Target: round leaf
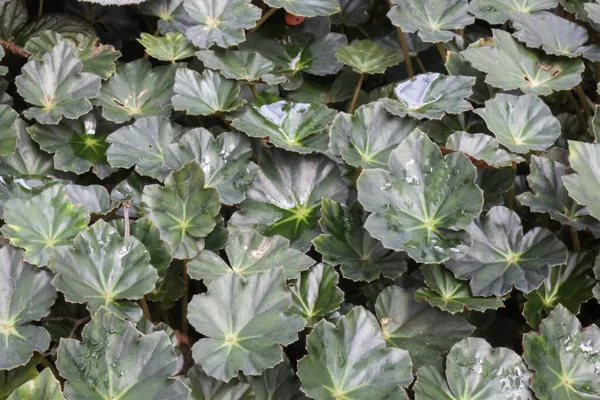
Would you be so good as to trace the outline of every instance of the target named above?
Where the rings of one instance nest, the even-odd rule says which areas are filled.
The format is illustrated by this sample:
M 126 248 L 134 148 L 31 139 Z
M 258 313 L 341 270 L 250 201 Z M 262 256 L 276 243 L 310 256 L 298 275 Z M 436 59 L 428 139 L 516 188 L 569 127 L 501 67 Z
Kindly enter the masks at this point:
M 195 47 L 179 32 L 168 32 L 162 37 L 153 35 L 146 33 L 142 33 L 137 41 L 143 45 L 147 53 L 152 57 L 162 61 L 169 61 L 173 63 L 176 61 L 186 59 L 194 56 L 195 52 Z
M 313 17 L 330 15 L 340 11 L 340 5 L 338 0 L 265 0 L 265 3 L 272 7 L 277 8 L 284 7 L 286 11 L 294 15 L 298 16 Z
M 37 145 L 26 131 L 27 124 L 18 117 L 14 124 L 18 134 L 17 144 L 17 148 L 15 152 L 11 154 L 0 156 L 0 175 L 17 177 L 28 176 L 40 176 L 40 177 L 52 175 L 56 172 L 53 166 L 53 160 L 51 156 L 41 151 Z
M 337 59 L 347 65 L 351 66 L 354 71 L 361 74 L 382 74 L 388 68 L 398 64 L 402 61 L 401 55 L 394 50 L 382 47 L 370 40 L 362 40 L 354 42 L 350 45 L 342 46 L 338 47 L 336 54 Z
M 598 193 L 600 193 L 600 144 L 593 144 L 574 141 L 569 141 L 569 161 L 571 167 L 576 173 L 563 177 L 564 184 L 572 198 L 580 204 L 587 206 L 591 215 L 596 218 L 600 218 L 600 202 L 598 202 Z
M 240 50 L 230 50 L 217 49 L 213 50 L 204 50 L 196 53 L 196 55 L 204 64 L 208 68 L 219 71 L 226 78 L 251 82 L 256 81 L 272 71 L 274 67 L 273 63 L 268 59 L 260 54 L 255 52 Z
M 526 160 L 521 157 L 513 154 L 499 147 L 498 141 L 489 135 L 483 134 L 472 134 L 460 131 L 454 133 L 449 137 L 445 147 L 452 150 L 460 151 L 474 159 L 484 161 L 488 166 L 501 167 L 510 166 L 514 163 L 518 163 Z

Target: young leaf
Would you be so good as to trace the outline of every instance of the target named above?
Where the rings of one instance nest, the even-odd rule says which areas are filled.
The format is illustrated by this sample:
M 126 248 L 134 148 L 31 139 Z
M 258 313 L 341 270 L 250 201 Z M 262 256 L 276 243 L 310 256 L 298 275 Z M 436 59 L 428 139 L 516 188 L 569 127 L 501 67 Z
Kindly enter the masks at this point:
M 241 371 L 247 375 L 257 375 L 283 361 L 282 347 L 297 340 L 297 332 L 303 328 L 304 322 L 300 317 L 285 314 L 292 304 L 291 296 L 286 289 L 283 269 L 276 270 L 252 275 L 245 278 L 237 274 L 228 274 L 208 283 L 208 293 L 194 296 L 189 305 L 188 319 L 197 331 L 207 337 L 196 342 L 192 349 L 194 358 L 208 375 L 227 382 Z
M 173 257 L 177 259 L 186 259 L 193 258 L 204 246 L 204 238 L 212 231 L 216 224 L 215 219 L 221 209 L 217 191 L 212 188 L 206 188 L 204 174 L 198 162 L 192 161 L 183 166 L 180 170 L 171 172 L 164 182 L 164 187 L 160 185 L 151 185 L 144 187 L 142 195 L 142 207 L 147 216 L 158 228 L 161 234 L 161 238 L 171 245 L 173 249 Z
M 272 271 L 283 267 L 286 279 L 294 279 L 302 272 L 316 263 L 313 259 L 301 252 L 289 247 L 289 240 L 279 236 L 265 237 L 256 232 L 236 229 L 230 229 L 228 242 L 225 248 L 226 258 L 229 264 L 212 251 L 204 250 L 187 264 L 189 276 L 194 279 L 202 279 L 206 282 L 233 273 L 245 278 L 258 273 Z
M 455 278 L 452 272 L 440 265 L 424 265 L 422 269 L 427 286 L 419 289 L 415 292 L 414 299 L 420 301 L 424 300 L 430 304 L 453 314 L 469 309 L 479 311 L 484 311 L 488 309 L 496 309 L 503 306 L 502 300 L 497 297 L 474 297 L 468 283 Z
M 370 281 L 376 279 L 381 275 L 391 278 L 397 278 L 405 272 L 407 267 L 404 253 L 386 249 L 378 240 L 373 239 L 363 226 L 367 216 L 359 203 L 355 202 L 349 207 L 323 197 L 322 202 L 322 217 L 319 223 L 324 233 L 313 240 L 314 247 L 322 256 L 324 261 L 333 265 L 341 265 L 341 272 L 346 279 Z
M 68 198 L 65 188 L 60 185 L 50 187 L 30 200 L 11 199 L 4 206 L 4 216 L 5 224 L 1 229 L 3 235 L 9 239 L 11 243 L 26 250 L 24 256 L 26 261 L 40 267 L 48 265 L 51 251 L 61 246 L 70 244 L 74 237 L 87 226 L 90 217 L 85 206 L 73 204 Z
M 204 64 L 208 68 L 219 71 L 225 78 L 251 82 L 258 81 L 264 76 L 268 74 L 274 69 L 274 65 L 270 60 L 258 53 L 250 51 L 238 50 L 226 50 L 217 48 L 213 50 L 205 50 L 197 52 L 196 55 Z
M 45 368 L 35 379 L 31 380 L 14 390 L 7 400 L 27 400 L 32 399 L 55 400 L 65 400 L 65 399 L 62 393 L 60 383 L 54 376 L 50 368 Z
M 333 400 L 337 399 L 360 400 L 398 398 L 399 386 L 408 386 L 412 380 L 412 364 L 408 352 L 401 349 L 387 348 L 375 317 L 363 307 L 357 306 L 349 313 L 341 317 L 335 325 L 325 320 L 319 321 L 307 338 L 308 355 L 301 359 L 298 365 L 298 375 L 302 383 L 301 390 L 312 398 Z
M 173 63 L 177 61 L 192 57 L 195 55 L 195 47 L 179 32 L 168 32 L 162 37 L 156 36 L 146 33 L 142 33 L 137 41 L 143 45 L 147 53 L 152 57 L 162 61 L 169 61 Z
M 418 126 L 417 122 L 409 118 L 399 118 L 388 114 L 380 102 L 376 102 L 361 106 L 352 115 L 341 112 L 333 121 L 329 133 L 330 138 L 329 149 L 334 155 L 342 157 L 345 162 L 352 166 L 366 168 L 386 168 L 390 153 L 403 140 Z
M 35 267 L 23 261 L 22 251 L 6 245 L 0 249 L 0 300 L 0 333 L 3 337 L 0 341 L 0 370 L 12 369 L 25 364 L 31 359 L 34 351 L 43 352 L 48 349 L 50 342 L 50 335 L 43 327 L 35 326 L 31 323 L 48 315 L 57 297 L 56 291 L 50 283 L 52 276 L 50 272 Z
M 517 163 L 525 161 L 522 157 L 513 154 L 499 147 L 498 141 L 489 135 L 483 134 L 472 134 L 460 131 L 452 134 L 448 139 L 445 147 L 449 149 L 462 152 L 475 160 L 480 160 L 489 166 L 500 167 L 504 167 L 511 166 L 513 162 Z
M 541 324 L 540 333 L 526 333 L 523 338 L 524 358 L 530 368 L 534 370 L 531 386 L 537 396 L 541 400 L 562 400 L 580 398 L 592 398 L 600 396 L 600 382 L 597 377 L 600 360 L 600 330 L 596 324 L 582 330 L 580 321 L 564 307 L 559 304 Z
M 439 263 L 466 252 L 471 244 L 470 235 L 464 230 L 481 211 L 483 203 L 483 192 L 475 185 L 476 169 L 465 155 L 455 152 L 443 158 L 439 149 L 426 135 L 419 131 L 414 131 L 391 153 L 388 165 L 390 170 L 370 169 L 363 171 L 357 182 L 358 198 L 366 210 L 373 213 L 367 219 L 365 227 L 374 238 L 381 240 L 386 248 L 405 251 L 418 262 Z
M 447 76 L 437 73 L 426 73 L 397 84 L 394 88 L 393 97 L 380 99 L 381 103 L 391 114 L 403 117 L 407 115 L 419 119 L 440 119 L 446 114 L 458 114 L 472 109 L 471 105 L 465 98 L 469 97 L 472 93 L 471 87 L 475 84 L 475 78 L 462 76 Z
M 242 99 L 238 98 L 240 91 L 240 86 L 236 81 L 223 78 L 221 73 L 206 69 L 202 75 L 191 69 L 184 68 L 177 71 L 173 89 L 175 94 L 172 98 L 172 103 L 175 110 L 185 111 L 189 115 L 210 115 L 222 112 L 228 112 L 237 109 L 246 102 Z
M 493 132 L 500 143 L 514 152 L 524 154 L 532 150 L 540 151 L 545 150 L 554 144 L 561 134 L 561 127 L 558 119 L 553 116 L 549 107 L 538 97 L 530 94 L 519 96 L 504 94 L 498 94 L 492 99 L 485 102 L 485 107 L 475 110 L 485 121 L 489 129 Z
M 482 19 L 494 25 L 501 24 L 521 14 L 536 14 L 540 11 L 556 8 L 560 0 L 523 0 L 519 2 L 515 2 L 511 0 L 472 0 L 469 5 L 468 11 L 480 19 Z
M 600 203 L 597 196 L 600 191 L 600 144 L 593 144 L 574 141 L 569 141 L 569 161 L 571 167 L 576 173 L 563 177 L 564 184 L 568 191 L 570 196 L 579 204 L 587 206 L 591 215 L 596 218 L 600 219 Z
M 84 328 L 81 342 L 75 339 L 61 339 L 58 349 L 58 356 L 56 364 L 61 375 L 67 380 L 64 393 L 68 399 L 79 400 L 101 400 L 109 397 L 139 399 L 155 399 L 188 400 L 191 391 L 180 380 L 171 378 L 177 371 L 178 362 L 168 335 L 163 330 L 144 335 L 137 331 L 132 323 L 122 319 L 104 307 L 100 307 L 93 317 L 91 322 Z
M 401 55 L 397 52 L 391 49 L 382 47 L 370 40 L 360 40 L 349 45 L 337 47 L 336 56 L 337 59 L 347 65 L 351 66 L 354 71 L 361 74 L 382 74 L 388 68 L 398 64 L 402 61 Z
M 74 119 L 78 118 L 91 110 L 92 106 L 89 100 L 98 96 L 101 83 L 100 77 L 91 73 L 82 72 L 82 63 L 74 54 L 72 48 L 64 42 L 57 45 L 44 55 L 41 60 L 30 60 L 22 69 L 23 73 L 16 78 L 15 82 L 19 93 L 29 103 L 34 105 L 24 111 L 24 115 L 31 119 L 35 118 L 38 122 L 53 125 L 58 124 L 63 117 Z
M 437 365 L 426 365 L 419 369 L 414 389 L 418 399 L 423 400 L 455 399 L 460 398 L 469 399 L 520 400 L 536 400 L 529 387 L 531 373 L 519 355 L 510 349 L 504 348 L 493 349 L 491 345 L 481 338 L 467 338 L 454 345 L 447 358 L 445 372 Z
M 529 293 L 538 287 L 550 275 L 550 266 L 559 265 L 565 263 L 567 258 L 567 248 L 562 242 L 555 238 L 552 232 L 544 228 L 536 227 L 530 230 L 524 235 L 521 221 L 515 212 L 502 206 L 495 206 L 485 216 L 481 216 L 472 223 L 468 230 L 473 239 L 473 244 L 467 255 L 459 260 L 449 260 L 445 265 L 454 272 L 457 277 L 462 279 L 471 278 L 470 286 L 474 294 L 479 296 L 502 295 L 509 293 L 513 286 L 525 293 Z
M 277 8 L 284 7 L 286 11 L 294 15 L 307 17 L 326 16 L 333 14 L 341 10 L 338 0 L 265 0 L 265 3 L 272 7 Z
M 450 30 L 463 29 L 465 26 L 470 25 L 474 22 L 474 18 L 467 13 L 468 4 L 467 0 L 450 0 L 440 3 L 435 0 L 391 0 L 396 6 L 392 7 L 387 15 L 394 25 L 401 27 L 404 32 L 413 32 L 418 31 L 418 35 L 423 41 L 432 43 L 441 42 L 447 42 L 453 39 L 457 35 Z

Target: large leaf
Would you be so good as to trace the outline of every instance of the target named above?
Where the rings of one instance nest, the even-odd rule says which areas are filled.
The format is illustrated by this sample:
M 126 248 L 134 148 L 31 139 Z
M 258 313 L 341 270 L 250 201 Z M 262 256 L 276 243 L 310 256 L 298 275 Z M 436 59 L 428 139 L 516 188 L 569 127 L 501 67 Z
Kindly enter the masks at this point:
M 452 272 L 440 265 L 424 265 L 422 269 L 427 287 L 420 288 L 415 292 L 414 297 L 417 300 L 424 300 L 430 304 L 453 314 L 467 310 L 484 311 L 488 309 L 496 309 L 503 306 L 503 301 L 496 297 L 479 297 L 473 296 L 472 292 L 467 282 L 455 278 Z
M 349 207 L 325 198 L 322 201 L 322 212 L 323 216 L 319 222 L 324 233 L 313 240 L 314 247 L 322 256 L 324 261 L 333 265 L 341 265 L 341 271 L 346 279 L 372 281 L 381 275 L 391 278 L 396 278 L 405 272 L 407 268 L 405 257 L 403 253 L 387 249 L 377 240 L 373 239 L 363 226 L 367 216 L 359 203 L 355 202 Z
M 453 256 L 464 255 L 471 243 L 470 235 L 464 230 L 481 211 L 483 203 L 482 191 L 475 185 L 476 170 L 467 157 L 460 153 L 453 153 L 443 158 L 439 149 L 426 135 L 419 131 L 411 133 L 391 154 L 388 165 L 390 171 L 379 169 L 364 170 L 357 182 L 358 198 L 367 211 L 374 212 L 368 218 L 365 225 L 366 229 L 387 248 L 406 251 L 416 261 L 428 263 L 443 262 Z
M 310 247 L 310 241 L 320 233 L 318 222 L 320 215 L 321 199 L 326 198 L 342 202 L 346 201 L 349 189 L 343 180 L 337 164 L 322 156 L 313 155 L 303 156 L 279 150 L 264 149 L 261 154 L 260 169 L 252 185 L 246 192 L 247 199 L 240 206 L 240 210 L 232 216 L 230 223 L 245 228 L 252 228 L 267 236 L 279 235 L 289 239 L 294 247 L 304 251 Z
M 600 235 L 600 224 L 597 219 L 591 217 L 587 207 L 582 206 L 570 197 L 562 178 L 567 176 L 570 171 L 568 167 L 556 161 L 543 157 L 531 156 L 530 163 L 530 174 L 526 177 L 532 191 L 520 194 L 517 198 L 521 204 L 529 207 L 533 212 L 544 213 L 549 213 L 550 217 L 564 224 L 569 225 L 578 230 L 590 229 L 596 236 Z M 586 159 L 586 164 L 591 160 Z
M 445 147 L 452 150 L 459 151 L 478 161 L 482 161 L 489 166 L 500 167 L 510 166 L 514 163 L 525 161 L 522 157 L 513 154 L 499 147 L 498 141 L 489 135 L 483 134 L 472 134 L 460 131 L 452 134 L 448 139 Z
M 253 394 L 249 384 L 240 382 L 235 378 L 226 383 L 220 381 L 207 375 L 198 365 L 194 365 L 188 372 L 184 382 L 191 390 L 191 399 L 198 400 L 254 400 Z
M 196 53 L 197 57 L 202 61 L 207 68 L 220 71 L 222 75 L 229 79 L 242 80 L 252 82 L 257 81 L 273 70 L 274 66 L 270 60 L 258 53 L 249 51 L 239 50 L 231 50 L 215 49 L 213 50 L 204 50 Z
M 11 369 L 27 363 L 32 356 L 34 351 L 43 352 L 47 349 L 50 343 L 50 336 L 46 330 L 39 326 L 35 326 L 30 322 L 38 320 L 48 315 L 57 295 L 55 290 L 50 283 L 53 275 L 49 272 L 35 267 L 23 261 L 23 256 L 21 251 L 10 246 L 0 248 L 0 302 L 0 333 L 3 337 L 0 341 L 0 370 Z
M 15 152 L 17 146 L 17 142 L 19 134 L 16 126 L 16 122 L 19 114 L 13 110 L 9 105 L 0 105 L 0 156 L 10 154 Z
M 384 107 L 391 113 L 402 117 L 408 115 L 415 118 L 440 119 L 446 114 L 458 114 L 472 109 L 471 105 L 465 98 L 469 97 L 472 92 L 471 88 L 475 83 L 475 77 L 455 76 L 447 76 L 437 73 L 425 73 L 400 83 L 394 87 L 393 97 L 380 100 Z
M 85 206 L 73 204 L 68 198 L 64 186 L 57 185 L 47 189 L 30 200 L 10 199 L 4 206 L 4 217 L 5 225 L 1 228 L 2 234 L 10 240 L 12 244 L 25 249 L 24 257 L 26 261 L 41 267 L 49 264 L 51 251 L 61 246 L 70 244 L 74 237 L 88 225 L 89 215 Z
M 387 14 L 394 25 L 401 27 L 404 32 L 413 32 L 418 31 L 418 35 L 423 41 L 432 43 L 439 42 L 446 42 L 451 40 L 457 35 L 450 30 L 461 29 L 474 22 L 474 18 L 467 12 L 468 4 L 468 0 L 448 0 L 440 3 L 436 0 L 392 0 L 392 3 L 397 4 Z
M 430 306 L 428 304 L 415 301 L 413 292 L 396 286 L 392 286 L 387 288 L 379 295 L 375 304 L 376 313 L 381 326 L 382 334 L 389 346 L 405 349 L 409 352 L 415 368 L 434 362 L 439 358 L 441 354 L 448 351 L 457 342 L 469 336 L 475 328 L 463 319 Z
M 188 259 L 194 257 L 204 246 L 204 238 L 212 231 L 216 224 L 215 219 L 221 208 L 217 191 L 212 188 L 206 188 L 204 174 L 198 162 L 193 161 L 183 166 L 180 170 L 171 173 L 164 182 L 164 186 L 158 185 L 151 185 L 144 187 L 142 195 L 142 207 L 149 218 L 160 230 L 161 238 L 171 245 L 173 249 L 173 257 L 179 259 Z
M 18 134 L 16 153 L 0 156 L 0 175 L 17 177 L 24 176 L 46 176 L 54 174 L 56 172 L 53 167 L 53 160 L 51 156 L 39 150 L 39 146 L 34 142 L 26 130 L 27 124 L 18 117 L 14 124 Z
M 245 278 L 237 274 L 228 274 L 208 283 L 208 293 L 195 296 L 189 304 L 188 319 L 197 331 L 207 337 L 198 341 L 193 347 L 193 356 L 207 374 L 223 381 L 228 381 L 241 371 L 247 375 L 257 375 L 283 361 L 282 347 L 297 340 L 297 333 L 304 326 L 304 322 L 300 317 L 285 314 L 292 304 L 291 296 L 286 289 L 283 269 L 279 269 L 249 276 Z
M 328 137 L 325 132 L 337 113 L 332 109 L 320 104 L 313 104 L 297 103 L 287 100 L 279 100 L 274 102 L 264 103 L 261 98 L 254 102 L 232 121 L 232 126 L 244 132 L 252 137 L 266 138 L 276 146 L 299 153 L 310 153 L 316 151 L 323 152 L 327 147 Z
M 534 370 L 531 386 L 539 399 L 544 400 L 593 399 L 600 397 L 600 381 L 597 377 L 600 363 L 600 329 L 595 324 L 583 330 L 580 321 L 562 305 L 558 305 L 542 323 L 540 333 L 526 333 L 523 338 L 525 362 Z
M 103 117 L 113 122 L 122 123 L 134 118 L 139 118 L 145 116 L 169 116 L 171 112 L 171 100 L 176 71 L 183 66 L 177 63 L 166 66 L 152 68 L 150 62 L 145 59 L 139 59 L 128 63 L 118 63 L 116 72 L 108 81 L 103 84 L 99 96 L 94 100 L 95 104 L 101 106 Z
M 195 53 L 195 47 L 179 32 L 167 32 L 163 37 L 159 37 L 146 33 L 142 33 L 138 41 L 145 47 L 146 53 L 155 58 L 162 61 L 168 61 L 173 62 L 193 57 Z
M 189 398 L 190 390 L 180 380 L 169 378 L 177 372 L 178 359 L 175 355 L 171 341 L 163 330 L 144 335 L 137 331 L 132 323 L 124 320 L 102 306 L 93 317 L 91 322 L 84 328 L 81 342 L 74 339 L 61 339 L 56 363 L 61 375 L 66 379 L 65 394 L 69 400 L 103 400 L 111 397 L 125 400 L 130 399 L 156 399 L 185 400 Z
M 64 294 L 66 300 L 73 303 L 86 303 L 89 310 L 93 313 L 102 306 L 125 317 L 124 311 L 135 306 L 126 300 L 139 299 L 153 290 L 158 276 L 157 272 L 150 264 L 150 256 L 142 243 L 132 236 L 121 238 L 117 230 L 102 220 L 100 220 L 74 238 L 72 246 L 62 246 L 54 250 L 49 267 L 57 275 L 53 281 L 53 285 Z
M 566 246 L 553 235 L 548 229 L 536 227 L 523 234 L 523 229 L 521 221 L 515 212 L 502 206 L 495 206 L 485 216 L 481 216 L 472 223 L 468 230 L 473 238 L 473 244 L 467 255 L 459 260 L 450 260 L 445 264 L 461 279 L 472 278 L 470 284 L 473 294 L 482 296 L 495 295 L 503 295 L 509 292 L 513 286 L 525 293 L 529 293 L 538 287 L 550 275 L 550 266 L 559 265 L 566 262 L 567 254 Z
M 593 144 L 574 141 L 569 141 L 569 161 L 571 167 L 576 173 L 563 177 L 564 184 L 572 198 L 580 204 L 587 206 L 591 215 L 596 218 L 600 218 L 600 203 L 598 200 L 598 193 L 600 193 L 600 144 Z
M 278 8 L 283 7 L 290 13 L 298 16 L 313 17 L 330 15 L 340 11 L 340 6 L 338 0 L 267 0 L 264 2 L 273 7 Z
M 361 74 L 382 74 L 388 68 L 398 64 L 402 61 L 401 54 L 392 49 L 382 47 L 370 40 L 360 40 L 348 45 L 339 47 L 336 52 L 336 58 L 345 64 L 351 66 L 354 71 Z
M 353 115 L 340 112 L 332 123 L 329 134 L 330 138 L 329 148 L 334 155 L 342 157 L 344 161 L 353 166 L 365 168 L 386 168 L 390 152 L 415 129 L 418 125 L 415 121 L 409 118 L 399 118 L 388 114 L 380 102 L 365 104 L 357 109 Z
M 28 400 L 32 399 L 49 400 L 65 400 L 65 399 L 62 393 L 60 383 L 54 376 L 50 368 L 45 368 L 35 379 L 31 380 L 15 389 L 8 398 L 8 400 Z
M 265 237 L 256 232 L 236 229 L 230 229 L 228 242 L 225 248 L 226 258 L 229 264 L 212 251 L 205 250 L 187 264 L 190 277 L 198 279 L 210 280 L 233 273 L 246 277 L 259 273 L 283 268 L 287 279 L 295 279 L 301 271 L 305 270 L 314 265 L 315 261 L 303 253 L 288 246 L 290 241 L 279 236 Z
M 61 183 L 60 181 L 49 178 L 48 179 L 44 178 L 39 179 L 34 177 L 26 179 L 22 178 L 17 178 L 10 176 L 0 176 L 0 218 L 3 218 L 4 206 L 8 200 L 15 198 L 23 200 L 28 200 L 46 190 L 47 188 Z
M 536 50 L 529 49 L 520 43 L 507 32 L 493 29 L 493 45 L 487 45 L 479 47 L 473 46 L 462 53 L 475 68 L 487 74 L 486 82 L 492 86 L 507 90 L 520 89 L 525 93 L 540 95 L 548 95 L 554 91 L 569 90 L 581 81 L 581 74 L 584 68 L 583 62 L 579 59 L 560 58 L 544 55 Z
M 504 94 L 497 94 L 494 99 L 485 102 L 485 107 L 474 111 L 482 116 L 488 127 L 495 135 L 500 143 L 512 151 L 523 154 L 527 153 L 532 150 L 544 150 L 552 146 L 561 134 L 561 127 L 558 119 L 553 116 L 549 107 L 538 97 L 530 94 L 519 96 Z
M 181 139 L 185 129 L 163 117 L 143 117 L 132 124 L 121 128 L 110 134 L 106 140 L 110 145 L 106 153 L 107 159 L 112 167 L 129 168 L 134 167 L 139 174 L 153 177 L 162 181 L 168 176 L 171 171 L 179 166 L 180 148 L 177 144 Z
M 191 69 L 184 68 L 177 71 L 173 89 L 175 94 L 172 98 L 172 103 L 175 110 L 183 110 L 189 115 L 209 115 L 221 112 L 228 112 L 240 107 L 245 101 L 238 98 L 240 91 L 240 86 L 236 81 L 223 78 L 221 73 L 206 69 L 202 75 Z
M 312 398 L 332 400 L 341 399 L 353 400 L 382 399 L 403 399 L 397 392 L 402 391 L 398 386 L 408 386 L 412 380 L 412 364 L 408 352 L 400 349 L 387 348 L 375 317 L 363 307 L 358 306 L 337 321 L 337 326 L 325 320 L 320 321 L 313 329 L 307 339 L 308 354 L 298 363 L 298 375 L 302 383 L 301 390 Z
M 539 11 L 551 9 L 555 8 L 558 4 L 560 0 L 521 0 L 517 2 L 510 0 L 472 0 L 469 5 L 469 12 L 477 17 L 486 21 L 492 24 L 501 24 L 519 14 L 535 14 Z
M 74 54 L 72 48 L 64 42 L 55 46 L 39 60 L 30 60 L 22 69 L 23 74 L 18 76 L 15 81 L 19 93 L 29 103 L 34 105 L 23 112 L 27 118 L 35 118 L 38 122 L 46 124 L 57 124 L 64 117 L 72 119 L 78 118 L 93 109 L 89 99 L 98 96 L 101 83 L 100 77 L 90 73 L 82 72 L 82 63 Z
M 437 365 L 428 365 L 420 368 L 417 375 L 417 381 L 414 388 L 417 399 L 422 400 L 456 399 L 531 400 L 536 400 L 529 387 L 531 375 L 525 364 L 519 355 L 510 349 L 502 348 L 493 349 L 491 345 L 481 338 L 467 338 L 453 346 L 446 360 L 446 373 Z
M 220 47 L 226 48 L 239 44 L 245 40 L 245 34 L 244 29 L 249 29 L 254 27 L 261 14 L 261 10 L 252 4 L 247 0 L 184 0 L 183 5 L 193 20 L 193 25 L 184 32 L 187 37 L 197 46 L 203 48 L 208 48 L 215 44 Z

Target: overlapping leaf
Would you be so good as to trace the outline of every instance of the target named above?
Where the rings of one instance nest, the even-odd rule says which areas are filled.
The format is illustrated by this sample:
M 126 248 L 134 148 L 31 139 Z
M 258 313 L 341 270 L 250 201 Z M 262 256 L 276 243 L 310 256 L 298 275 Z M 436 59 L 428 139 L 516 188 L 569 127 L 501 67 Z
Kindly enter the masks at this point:
M 340 61 L 349 66 L 358 73 L 363 74 L 379 74 L 384 73 L 386 69 L 398 64 L 402 61 L 401 55 L 392 49 L 381 47 L 377 43 L 370 40 L 360 40 L 346 46 L 340 46 L 336 52 L 336 58 Z
M 168 32 L 162 37 L 157 37 L 143 32 L 138 40 L 144 47 L 149 55 L 159 60 L 173 62 L 193 57 L 195 53 L 195 47 L 179 32 Z
M 571 167 L 576 173 L 563 177 L 563 182 L 568 191 L 569 195 L 579 204 L 587 206 L 591 215 L 596 218 L 600 218 L 600 202 L 597 201 L 597 194 L 600 189 L 600 144 L 593 144 L 574 141 L 569 141 L 569 161 Z
M 510 0 L 471 0 L 468 11 L 477 17 L 486 21 L 492 24 L 502 24 L 516 15 L 521 14 L 535 14 L 539 11 L 547 10 L 555 8 L 558 4 L 560 0 L 525 0 L 517 2 Z
M 499 142 L 487 134 L 472 134 L 460 131 L 454 133 L 449 137 L 445 147 L 449 149 L 462 152 L 475 160 L 482 160 L 486 165 L 498 167 L 509 166 L 526 160 L 521 157 L 513 154 L 499 147 Z
M 217 49 L 213 50 L 204 50 L 196 53 L 197 57 L 202 61 L 207 68 L 220 71 L 223 76 L 227 78 L 252 82 L 257 81 L 269 73 L 274 69 L 274 65 L 270 60 L 258 53 L 241 50 L 230 50 Z
M 60 383 L 54 376 L 50 368 L 46 368 L 34 379 L 16 388 L 8 398 L 8 400 L 26 400 L 33 399 L 56 400 L 65 400 L 65 399 L 62 393 Z

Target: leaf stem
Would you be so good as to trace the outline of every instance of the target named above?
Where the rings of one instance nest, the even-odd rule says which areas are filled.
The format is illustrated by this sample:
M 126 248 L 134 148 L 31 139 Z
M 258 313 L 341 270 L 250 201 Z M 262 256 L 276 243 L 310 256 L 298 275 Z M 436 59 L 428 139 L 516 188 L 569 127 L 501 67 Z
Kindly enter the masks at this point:
M 507 194 L 507 208 L 512 209 L 510 210 L 514 209 L 515 190 L 514 185 L 514 179 L 513 182 Z M 517 164 L 513 161 L 511 165 L 512 168 L 515 169 L 517 168 Z
M 30 58 L 31 54 L 20 47 L 13 42 L 2 40 L 0 40 L 0 44 L 3 48 L 12 53 L 25 58 Z
M 572 242 L 574 251 L 581 251 L 581 247 L 579 238 L 577 230 L 573 227 L 572 226 L 570 227 Z
M 444 63 L 447 61 L 447 51 L 443 44 L 439 42 L 435 43 L 437 49 Z
M 422 73 L 426 73 L 426 70 L 418 54 L 416 54 L 415 57 L 415 59 L 418 65 L 421 72 Z
M 571 91 L 566 91 L 566 95 L 568 100 L 571 104 L 575 111 L 579 120 L 583 127 L 585 131 L 586 130 L 588 125 L 587 120 L 584 115 L 580 106 L 580 105 L 575 98 Z
M 188 259 L 183 262 L 182 272 L 182 276 L 184 283 L 183 293 L 181 303 L 181 332 L 186 335 L 188 334 L 188 321 L 187 316 L 188 308 L 189 286 L 189 276 L 187 272 L 187 265 Z
M 278 8 L 271 7 L 259 20 L 258 20 L 255 26 L 251 30 L 250 28 L 250 32 L 254 32 L 256 30 L 272 16 L 278 9 Z
M 414 77 L 414 71 L 411 58 L 406 39 L 402 30 L 399 26 L 395 26 L 400 43 L 406 67 L 408 77 L 410 78 Z M 388 0 L 388 2 L 390 9 L 395 6 L 393 5 L 392 0 Z
M 42 16 L 43 12 L 43 10 L 44 0 L 39 0 L 38 15 L 40 17 Z
M 254 84 L 252 83 L 248 83 L 248 85 L 255 99 L 259 96 L 259 94 Z
M 143 296 L 139 301 L 141 308 L 142 308 L 144 317 L 150 321 L 152 321 L 152 319 L 150 311 L 148 302 L 146 298 L 146 296 Z
M 365 73 L 361 74 L 358 82 L 356 86 L 352 100 L 347 110 L 348 114 L 353 114 L 360 92 L 365 76 Z
M 575 92 L 577 95 L 582 106 L 586 119 L 586 121 L 593 116 L 593 108 L 588 98 L 585 94 L 581 86 L 578 84 L 575 88 Z

